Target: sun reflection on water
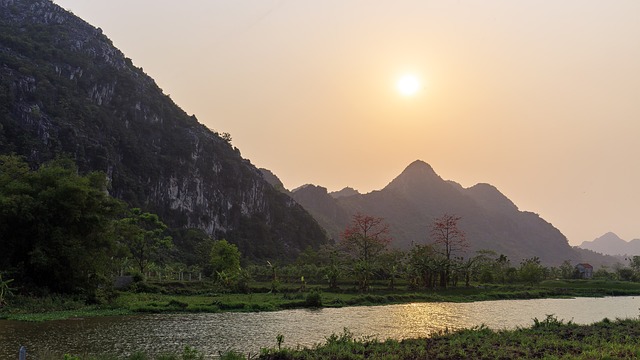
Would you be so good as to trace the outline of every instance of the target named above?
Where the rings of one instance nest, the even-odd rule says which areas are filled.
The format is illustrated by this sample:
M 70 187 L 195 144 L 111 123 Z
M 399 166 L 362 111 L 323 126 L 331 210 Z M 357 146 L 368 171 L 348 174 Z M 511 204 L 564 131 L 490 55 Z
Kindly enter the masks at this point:
M 408 304 L 400 305 L 391 309 L 391 317 L 390 322 L 393 326 L 394 338 L 401 338 L 422 337 L 431 335 L 435 333 L 447 330 L 456 330 L 469 327 L 468 317 L 467 312 L 460 308 L 459 304 L 445 303 L 438 303 L 420 304 L 414 303 Z
M 232 350 L 256 353 L 263 347 L 273 347 L 278 334 L 285 335 L 284 346 L 312 346 L 325 341 L 327 336 L 341 333 L 345 327 L 357 338 L 400 339 L 430 336 L 444 330 L 452 331 L 483 325 L 495 329 L 531 326 L 533 318 L 544 319 L 547 314 L 553 314 L 560 319 L 582 323 L 598 321 L 605 317 L 614 318 L 636 317 L 640 301 L 633 297 L 605 298 L 551 299 L 492 301 L 469 303 L 418 303 L 397 305 L 330 308 L 315 310 L 301 309 L 259 313 L 167 314 L 103 318 L 35 323 L 0 321 L 0 359 L 11 358 L 20 345 L 25 345 L 35 353 L 42 349 L 48 349 L 57 353 L 101 354 L 108 353 L 123 356 L 140 349 L 154 353 L 179 352 L 186 345 L 194 347 L 213 357 L 220 351 Z

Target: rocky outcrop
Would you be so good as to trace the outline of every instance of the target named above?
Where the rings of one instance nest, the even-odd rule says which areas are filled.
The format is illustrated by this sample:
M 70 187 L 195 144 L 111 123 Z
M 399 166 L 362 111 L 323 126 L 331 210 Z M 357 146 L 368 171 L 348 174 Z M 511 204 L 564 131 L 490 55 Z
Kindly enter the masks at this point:
M 159 214 L 172 227 L 199 227 L 218 239 L 224 237 L 239 245 L 243 253 L 253 258 L 292 256 L 309 245 L 316 246 L 325 241 L 325 235 L 313 218 L 289 196 L 274 189 L 248 160 L 242 158 L 238 149 L 179 108 L 146 74 L 121 53 L 101 31 L 47 0 L 0 0 L 0 153 L 16 153 L 25 156 L 33 165 L 65 153 L 75 159 L 82 171 L 104 171 L 111 182 L 111 194 L 131 204 Z

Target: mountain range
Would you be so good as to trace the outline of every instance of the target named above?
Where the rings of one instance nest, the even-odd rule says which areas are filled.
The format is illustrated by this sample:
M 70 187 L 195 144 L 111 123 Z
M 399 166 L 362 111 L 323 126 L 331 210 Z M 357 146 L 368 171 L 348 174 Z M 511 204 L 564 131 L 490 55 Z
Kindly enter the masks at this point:
M 589 250 L 603 254 L 615 256 L 617 255 L 628 256 L 636 256 L 640 255 L 640 239 L 636 239 L 629 241 L 625 241 L 613 232 L 609 232 L 591 241 L 585 241 L 579 245 L 580 248 Z
M 339 239 L 340 233 L 349 223 L 353 214 L 360 213 L 384 218 L 390 226 L 394 246 L 405 250 L 413 243 L 427 243 L 433 241 L 429 237 L 429 227 L 435 219 L 446 213 L 461 216 L 459 226 L 465 233 L 470 246 L 470 252 L 487 249 L 506 255 L 517 265 L 523 259 L 538 256 L 544 264 L 557 265 L 568 259 L 576 264 L 587 257 L 594 263 L 610 263 L 615 261 L 571 247 L 563 234 L 551 224 L 532 212 L 520 211 L 516 205 L 492 185 L 482 183 L 466 188 L 455 182 L 442 179 L 427 162 L 418 160 L 412 163 L 383 189 L 365 194 L 349 189 L 330 194 L 325 187 L 313 185 L 304 185 L 290 192 L 292 197 L 313 215 L 332 238 Z
M 447 213 L 461 216 L 460 226 L 466 233 L 472 250 L 489 249 L 508 256 L 516 266 L 521 259 L 537 256 L 546 264 L 558 264 L 565 260 L 581 261 L 587 257 L 593 262 L 604 261 L 600 255 L 571 247 L 560 231 L 536 214 L 522 211 L 491 184 L 478 184 L 467 189 L 452 181 L 445 181 L 425 162 L 416 160 L 382 190 L 361 194 L 350 187 L 331 193 L 321 186 L 307 185 L 289 192 L 275 174 L 265 169 L 258 169 L 232 145 L 230 137 L 207 128 L 173 102 L 144 71 L 118 50 L 101 31 L 48 0 L 0 0 L 0 154 L 20 154 L 34 167 L 59 156 L 75 159 L 81 172 L 102 171 L 111 183 L 110 194 L 132 205 L 157 214 L 172 228 L 199 228 L 216 239 L 224 238 L 237 245 L 244 256 L 250 259 L 292 259 L 308 246 L 318 248 L 330 238 L 337 240 L 356 212 L 381 217 L 390 224 L 395 247 L 407 249 L 412 243 L 429 243 L 428 228 L 435 218 Z

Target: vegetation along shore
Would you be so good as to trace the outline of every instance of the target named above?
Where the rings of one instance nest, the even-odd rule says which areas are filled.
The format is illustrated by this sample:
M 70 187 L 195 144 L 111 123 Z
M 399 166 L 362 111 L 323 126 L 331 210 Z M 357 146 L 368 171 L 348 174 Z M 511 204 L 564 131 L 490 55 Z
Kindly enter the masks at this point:
M 259 354 L 244 354 L 232 351 L 220 353 L 220 359 L 227 360 L 260 359 L 270 360 L 345 359 L 541 359 L 628 359 L 640 357 L 640 345 L 636 340 L 640 334 L 640 319 L 612 320 L 606 319 L 590 325 L 577 325 L 570 322 L 565 322 L 550 315 L 543 319 L 534 319 L 531 327 L 512 330 L 493 330 L 482 326 L 454 332 L 442 332 L 428 338 L 397 340 L 382 340 L 366 338 L 357 339 L 347 328 L 340 334 L 334 334 L 326 338 L 325 342 L 310 348 L 290 348 L 282 346 L 286 335 L 279 335 L 274 341 L 277 346 L 262 349 Z M 135 353 L 125 359 L 132 360 L 195 360 L 204 359 L 204 355 L 196 350 L 187 346 L 181 354 L 166 354 L 153 357 L 143 352 Z M 84 357 L 76 355 L 66 354 L 64 360 L 109 360 L 118 358 L 110 355 Z M 45 360 L 56 360 L 61 358 L 44 356 Z
M 443 301 L 460 302 L 506 299 L 524 299 L 558 297 L 640 295 L 640 257 L 632 257 L 627 264 L 612 268 L 602 267 L 590 274 L 590 280 L 569 260 L 557 266 L 546 266 L 536 257 L 515 261 L 488 249 L 469 254 L 465 235 L 459 228 L 462 217 L 445 213 L 430 225 L 429 242 L 417 244 L 406 250 L 392 248 L 387 225 L 382 218 L 356 214 L 337 242 L 315 248 L 309 247 L 292 260 L 261 260 L 243 256 L 236 245 L 223 239 L 214 240 L 198 229 L 170 229 L 154 214 L 130 207 L 108 195 L 103 174 L 80 175 L 72 161 L 60 159 L 33 170 L 19 157 L 0 157 L 0 186 L 5 212 L 1 225 L 7 235 L 3 238 L 4 254 L 0 276 L 0 319 L 42 321 L 79 317 L 158 313 L 235 311 L 239 312 Z M 591 358 L 596 350 L 603 356 L 621 357 L 637 354 L 637 346 L 627 340 L 636 333 L 637 321 L 607 321 L 583 327 L 549 318 L 535 323 L 534 328 L 511 331 L 496 331 L 483 328 L 413 340 L 385 340 L 355 339 L 348 331 L 328 338 L 325 344 L 312 349 L 287 349 L 280 347 L 262 351 L 261 358 L 269 359 L 346 358 L 521 358 L 546 356 Z M 188 348 L 184 354 L 168 355 L 162 359 L 197 359 L 202 354 Z M 244 354 L 226 353 L 224 359 L 243 358 Z M 151 358 L 141 353 L 131 359 Z

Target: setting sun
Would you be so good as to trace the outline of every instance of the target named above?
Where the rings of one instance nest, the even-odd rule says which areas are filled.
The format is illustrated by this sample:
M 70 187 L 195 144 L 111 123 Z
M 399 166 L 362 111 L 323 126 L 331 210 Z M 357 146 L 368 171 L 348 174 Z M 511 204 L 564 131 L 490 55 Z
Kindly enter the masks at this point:
M 404 75 L 397 81 L 396 86 L 397 89 L 402 95 L 409 96 L 416 94 L 420 90 L 421 86 L 420 82 L 416 76 L 412 75 Z

